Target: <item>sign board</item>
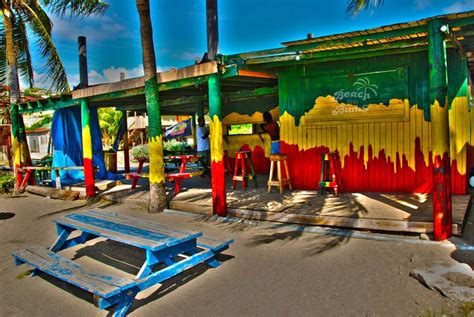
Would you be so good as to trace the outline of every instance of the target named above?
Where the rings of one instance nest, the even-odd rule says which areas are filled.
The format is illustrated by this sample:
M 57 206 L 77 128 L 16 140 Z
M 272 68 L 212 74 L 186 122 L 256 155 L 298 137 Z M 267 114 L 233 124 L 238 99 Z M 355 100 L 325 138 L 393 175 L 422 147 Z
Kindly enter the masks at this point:
M 305 80 L 305 87 L 306 93 L 315 95 L 314 106 L 305 116 L 306 124 L 312 125 L 340 123 L 350 123 L 347 121 L 364 122 L 388 122 L 408 120 L 408 72 L 406 68 L 398 68 L 396 69 L 354 74 L 328 74 L 310 77 Z

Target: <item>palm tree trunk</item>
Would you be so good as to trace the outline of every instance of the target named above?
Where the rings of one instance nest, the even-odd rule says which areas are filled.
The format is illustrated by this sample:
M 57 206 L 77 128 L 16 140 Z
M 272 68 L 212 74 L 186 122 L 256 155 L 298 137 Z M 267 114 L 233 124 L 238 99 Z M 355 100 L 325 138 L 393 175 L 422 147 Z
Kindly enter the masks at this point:
M 140 26 L 145 85 L 145 93 L 147 106 L 148 120 L 148 124 L 149 158 L 150 162 L 149 169 L 150 192 L 149 199 L 149 212 L 152 213 L 163 211 L 167 206 L 167 202 L 165 188 L 165 180 L 161 118 L 158 95 L 158 87 L 156 73 L 156 64 L 153 40 L 152 26 L 150 14 L 150 7 L 149 0 L 136 0 L 140 21 Z
M 13 31 L 13 24 L 12 22 L 13 14 L 9 7 L 4 7 L 2 15 L 6 38 L 7 58 L 9 73 L 8 80 L 9 78 L 9 92 L 10 104 L 17 108 L 16 104 L 20 101 L 20 92 L 18 70 L 16 59 L 16 46 L 14 42 Z M 17 111 L 12 111 L 11 116 L 16 115 L 18 118 L 12 118 L 12 125 L 15 121 L 17 126 L 12 126 L 12 143 L 14 156 L 14 162 L 15 174 L 17 177 L 17 189 L 19 186 L 18 181 L 21 177 L 19 170 L 21 167 L 22 162 L 28 165 L 32 165 L 32 164 L 25 133 L 23 119 Z

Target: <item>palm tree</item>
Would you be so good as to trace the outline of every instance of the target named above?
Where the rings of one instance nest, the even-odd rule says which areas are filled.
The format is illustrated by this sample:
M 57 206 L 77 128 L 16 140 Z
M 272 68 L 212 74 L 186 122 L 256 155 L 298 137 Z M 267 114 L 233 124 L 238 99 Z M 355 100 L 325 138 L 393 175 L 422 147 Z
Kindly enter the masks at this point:
M 349 0 L 348 4 L 347 5 L 347 12 L 354 16 L 358 14 L 360 11 L 380 6 L 383 2 L 383 0 Z
M 36 46 L 43 57 L 46 61 L 45 66 L 48 78 L 52 81 L 51 89 L 55 91 L 64 92 L 69 90 L 66 74 L 58 53 L 52 41 L 51 33 L 53 25 L 46 12 L 46 8 L 52 13 L 61 16 L 69 15 L 83 17 L 93 14 L 100 14 L 104 12 L 108 5 L 99 0 L 0 0 L 0 8 L 2 16 L 0 34 L 0 84 L 6 84 L 7 78 L 10 89 L 10 102 L 13 104 L 17 102 L 20 96 L 19 85 L 19 76 L 25 77 L 31 87 L 34 83 L 29 35 L 34 36 L 37 40 Z
M 159 212 L 164 210 L 167 206 L 167 202 L 165 188 L 165 179 L 163 153 L 163 144 L 160 109 L 158 95 L 157 73 L 151 20 L 149 0 L 136 0 L 140 21 L 140 28 L 142 47 L 142 54 L 144 71 L 145 87 L 145 92 L 149 125 L 148 129 L 149 151 L 149 158 L 150 162 L 149 166 L 150 178 L 149 212 Z
M 0 0 L 0 12 L 2 16 L 0 32 L 0 85 L 8 83 L 10 104 L 17 104 L 20 98 L 19 75 L 24 76 L 28 81 L 31 88 L 34 82 L 29 39 L 29 34 L 34 35 L 37 40 L 36 46 L 46 61 L 45 68 L 52 83 L 51 89 L 62 92 L 69 90 L 66 74 L 58 53 L 52 41 L 51 33 L 53 24 L 44 9 L 48 8 L 51 13 L 61 16 L 67 15 L 84 17 L 93 14 L 101 14 L 108 6 L 100 0 Z M 16 118 L 12 118 L 16 123 L 18 129 L 13 130 L 13 147 L 21 156 L 21 160 L 17 162 L 15 168 L 18 168 L 21 161 L 28 165 L 32 165 L 24 130 L 24 125 L 21 115 Z

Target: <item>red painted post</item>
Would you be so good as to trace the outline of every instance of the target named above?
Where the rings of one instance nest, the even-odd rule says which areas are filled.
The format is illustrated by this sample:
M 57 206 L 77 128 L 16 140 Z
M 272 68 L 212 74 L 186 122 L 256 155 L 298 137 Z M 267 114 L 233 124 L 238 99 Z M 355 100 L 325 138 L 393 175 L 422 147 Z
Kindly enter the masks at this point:
M 447 93 L 448 91 L 447 74 L 446 43 L 446 34 L 442 32 L 448 30 L 443 21 L 438 20 L 430 20 L 428 24 L 428 52 L 429 74 L 429 91 L 431 107 L 431 121 L 433 164 L 433 221 L 434 239 L 438 241 L 448 239 L 452 234 L 452 217 L 451 194 L 450 146 L 449 131 L 449 109 Z

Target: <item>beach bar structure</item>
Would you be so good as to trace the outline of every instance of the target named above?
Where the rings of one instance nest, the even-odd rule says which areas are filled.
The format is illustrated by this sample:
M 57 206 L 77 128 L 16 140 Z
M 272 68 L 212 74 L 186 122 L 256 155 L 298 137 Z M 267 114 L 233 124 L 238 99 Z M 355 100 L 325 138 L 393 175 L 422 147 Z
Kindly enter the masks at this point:
M 256 172 L 269 175 L 270 138 L 257 132 L 250 135 L 228 135 L 228 127 L 238 124 L 260 124 L 264 111 L 270 111 L 281 127 L 281 152 L 287 154 L 293 188 L 317 190 L 319 186 L 323 154 L 336 153 L 341 189 L 347 191 L 433 193 L 433 219 L 435 238 L 440 240 L 451 236 L 451 194 L 465 194 L 474 161 L 473 140 L 472 86 L 471 79 L 474 72 L 474 11 L 444 15 L 411 22 L 385 26 L 368 30 L 318 37 L 309 34 L 305 39 L 284 43 L 280 48 L 230 55 L 215 54 L 217 47 L 208 38 L 210 61 L 157 74 L 161 114 L 189 115 L 206 111 L 210 113 L 213 206 L 215 214 L 226 215 L 226 204 L 223 154 L 226 149 L 231 157 L 242 148 L 251 150 Z M 114 106 L 124 111 L 146 111 L 144 78 L 133 78 L 118 82 L 80 88 L 60 97 L 13 105 L 12 114 L 17 117 L 25 113 L 69 107 L 81 107 L 83 116 L 83 139 L 84 165 L 89 164 L 88 112 L 97 107 Z M 84 170 L 89 195 L 93 195 L 94 177 L 90 167 Z M 18 130 L 13 119 L 14 145 Z M 16 150 L 15 163 L 21 164 Z

